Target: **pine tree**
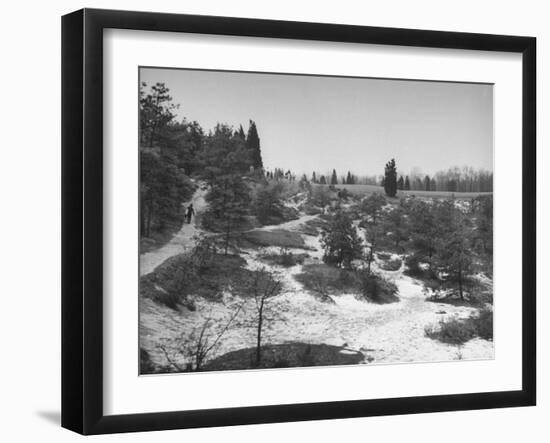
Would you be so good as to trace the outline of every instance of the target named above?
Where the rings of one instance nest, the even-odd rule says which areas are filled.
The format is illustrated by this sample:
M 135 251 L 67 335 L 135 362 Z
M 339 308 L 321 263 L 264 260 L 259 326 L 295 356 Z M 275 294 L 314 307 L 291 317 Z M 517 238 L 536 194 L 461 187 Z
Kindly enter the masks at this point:
M 469 277 L 472 273 L 474 264 L 472 242 L 474 228 L 469 218 L 459 209 L 456 207 L 453 197 L 439 205 L 438 218 L 439 225 L 443 227 L 443 234 L 438 237 L 440 244 L 438 250 L 438 261 L 439 269 L 446 275 L 445 282 L 445 286 L 454 285 L 458 286 L 458 293 L 461 300 L 464 300 L 464 293 L 469 281 Z
M 174 118 L 174 112 L 177 106 L 172 103 L 172 98 L 169 94 L 169 90 L 164 83 L 157 83 L 150 88 L 150 93 L 145 94 L 146 83 L 142 82 L 140 90 L 139 110 L 140 128 L 140 139 L 141 145 L 152 147 L 156 142 L 161 130 L 169 124 Z
M 319 182 L 319 184 L 324 185 L 326 185 L 326 183 L 327 185 L 326 180 L 324 175 L 321 175 Z
M 249 152 L 250 157 L 251 161 L 251 165 L 256 169 L 262 169 L 263 165 L 260 146 L 260 141 L 257 130 L 256 125 L 254 121 L 250 120 L 250 124 L 247 137 L 246 138 L 246 146 Z
M 312 174 L 312 180 L 311 178 L 312 183 L 316 184 L 317 182 L 316 174 L 315 171 Z
M 400 176 L 398 181 L 397 184 L 397 189 L 400 190 L 404 190 L 404 181 L 403 176 Z
M 383 207 L 387 204 L 385 197 L 379 193 L 372 193 L 369 197 L 362 201 L 360 208 L 362 212 L 365 216 L 360 224 L 361 227 L 366 228 L 366 237 L 368 249 L 368 252 L 366 256 L 367 266 L 367 271 L 370 275 L 371 269 L 371 265 L 374 260 L 376 250 L 377 250 L 379 238 L 383 235 L 383 227 L 381 221 Z
M 348 171 L 345 183 L 346 184 L 350 185 L 355 183 L 353 183 L 353 178 L 350 172 L 351 171 Z
M 395 197 L 397 190 L 397 175 L 395 163 L 395 159 L 391 159 L 385 166 L 384 184 L 384 188 L 387 196 L 391 197 Z
M 338 181 L 335 169 L 334 168 L 332 173 L 331 180 L 331 185 L 335 185 L 338 184 Z
M 349 269 L 352 267 L 353 260 L 361 258 L 362 254 L 362 241 L 359 237 L 350 217 L 344 212 L 338 211 L 332 219 L 326 229 L 322 232 L 321 239 L 321 243 L 324 249 L 323 261 L 327 264 Z
M 408 190 L 407 191 L 411 189 L 410 187 L 410 183 L 409 178 L 407 175 L 405 179 L 404 190 Z
M 246 135 L 245 133 L 242 125 L 239 125 L 239 129 L 237 133 L 237 134 L 244 142 L 246 139 Z

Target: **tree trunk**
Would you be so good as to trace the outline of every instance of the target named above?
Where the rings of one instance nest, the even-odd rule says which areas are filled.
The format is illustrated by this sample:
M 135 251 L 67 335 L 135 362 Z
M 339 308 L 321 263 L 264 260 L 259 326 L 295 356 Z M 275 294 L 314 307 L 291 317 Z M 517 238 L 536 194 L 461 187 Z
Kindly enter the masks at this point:
M 140 238 L 144 237 L 146 233 L 145 220 L 145 208 L 141 208 L 143 209 L 140 212 Z
M 149 237 L 150 235 L 151 226 L 152 220 L 152 206 L 150 202 L 149 201 L 147 215 L 146 232 L 146 236 Z
M 229 218 L 228 221 L 226 229 L 225 249 L 225 255 L 229 254 L 228 253 L 228 248 L 229 240 L 231 229 L 231 221 Z
M 460 298 L 463 302 L 464 299 L 463 292 L 462 271 L 462 265 L 459 261 L 458 276 L 459 288 Z
M 257 335 L 256 358 L 256 366 L 259 367 L 261 362 L 261 337 L 263 322 L 263 312 L 264 300 L 262 299 L 259 309 L 258 314 L 258 324 Z

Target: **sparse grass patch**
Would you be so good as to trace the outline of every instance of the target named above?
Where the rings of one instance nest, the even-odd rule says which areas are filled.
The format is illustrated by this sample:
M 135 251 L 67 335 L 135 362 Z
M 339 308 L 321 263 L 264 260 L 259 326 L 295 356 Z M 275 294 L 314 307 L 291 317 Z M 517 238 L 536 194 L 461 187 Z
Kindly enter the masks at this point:
M 307 290 L 324 295 L 335 295 L 345 293 L 361 293 L 361 281 L 356 272 L 334 267 L 324 264 L 309 264 L 303 266 L 302 272 L 295 277 L 297 281 L 303 284 Z
M 260 259 L 273 264 L 285 267 L 290 267 L 294 266 L 298 264 L 303 264 L 306 258 L 310 255 L 306 253 L 294 254 L 290 252 L 285 248 L 281 248 L 280 253 L 266 254 L 259 256 Z
M 295 248 L 308 249 L 300 233 L 279 229 L 275 230 L 256 230 L 245 232 L 240 235 L 236 238 L 237 243 L 242 247 L 263 247 L 272 246 L 286 248 Z
M 363 361 L 364 355 L 358 351 L 351 351 L 341 347 L 323 344 L 296 343 L 290 343 L 267 345 L 263 346 L 260 368 L 276 368 L 344 365 L 358 364 Z M 210 361 L 202 370 L 209 371 L 255 369 L 255 352 L 256 348 L 247 348 L 227 353 Z
M 224 233 L 227 228 L 227 220 L 223 218 L 217 218 L 212 211 L 207 210 L 201 213 L 197 214 L 195 222 L 197 226 L 199 226 L 204 230 L 216 233 Z M 239 231 L 244 231 L 256 228 L 261 225 L 255 216 L 245 215 L 239 220 L 232 221 L 232 235 L 237 235 Z
M 326 228 L 328 224 L 327 220 L 317 217 L 304 223 L 300 227 L 300 232 L 307 235 L 314 236 L 319 235 L 320 231 Z
M 486 340 L 493 340 L 493 312 L 488 309 L 482 309 L 477 313 L 472 315 L 466 319 L 460 319 L 454 318 L 440 321 L 438 326 L 426 326 L 425 333 L 429 338 L 438 340 L 444 343 L 456 345 L 461 345 L 475 337 L 479 337 Z
M 191 253 L 184 253 L 172 257 L 159 266 L 154 272 L 140 278 L 140 295 L 147 297 L 176 311 L 180 305 L 194 311 L 194 306 L 188 299 L 188 295 L 196 295 L 215 300 L 219 298 L 223 290 L 229 289 L 237 294 L 245 296 L 246 292 L 245 283 L 250 277 L 252 271 L 245 269 L 246 262 L 242 257 L 235 255 L 225 255 L 214 253 L 198 266 L 196 262 L 196 256 Z

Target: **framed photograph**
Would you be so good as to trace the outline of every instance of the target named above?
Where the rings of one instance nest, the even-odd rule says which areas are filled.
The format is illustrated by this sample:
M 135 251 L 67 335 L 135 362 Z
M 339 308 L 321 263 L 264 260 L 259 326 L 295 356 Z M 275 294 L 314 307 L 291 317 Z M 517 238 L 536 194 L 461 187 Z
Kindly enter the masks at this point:
M 536 405 L 536 281 L 535 38 L 236 18 L 83 9 L 62 19 L 62 240 L 62 426 L 83 434 L 93 434 Z

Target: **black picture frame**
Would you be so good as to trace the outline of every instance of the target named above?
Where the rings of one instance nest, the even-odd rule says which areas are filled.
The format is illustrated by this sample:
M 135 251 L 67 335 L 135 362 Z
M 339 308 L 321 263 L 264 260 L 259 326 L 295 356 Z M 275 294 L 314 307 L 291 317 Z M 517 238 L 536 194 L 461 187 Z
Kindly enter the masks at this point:
M 536 401 L 536 59 L 536 38 L 525 37 L 371 27 L 173 14 L 83 9 L 64 16 L 62 24 L 62 426 L 83 434 L 95 434 L 340 418 L 525 406 L 535 405 Z M 284 404 L 247 407 L 105 416 L 103 410 L 103 297 L 103 181 L 103 121 L 103 30 L 108 28 L 324 41 L 509 52 L 522 54 L 522 160 L 523 226 L 522 241 L 522 389 L 514 391 L 476 393 L 298 404 Z

